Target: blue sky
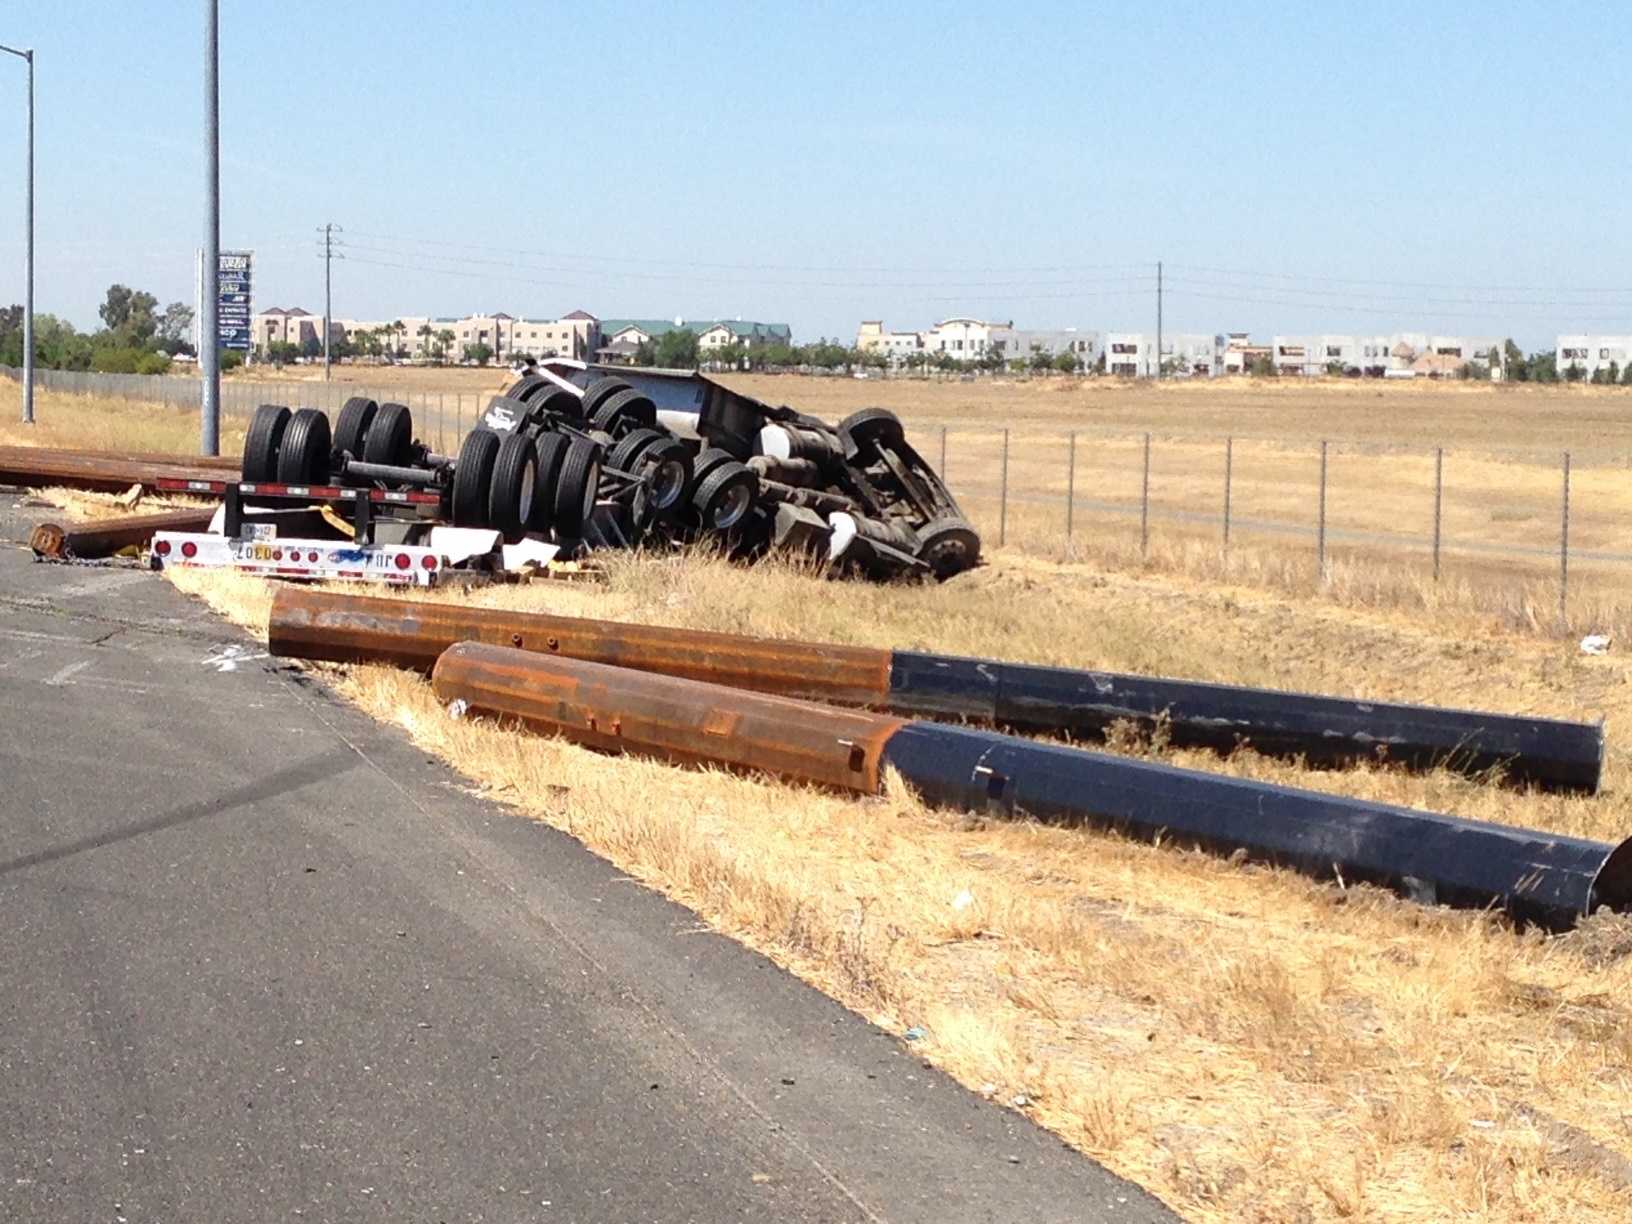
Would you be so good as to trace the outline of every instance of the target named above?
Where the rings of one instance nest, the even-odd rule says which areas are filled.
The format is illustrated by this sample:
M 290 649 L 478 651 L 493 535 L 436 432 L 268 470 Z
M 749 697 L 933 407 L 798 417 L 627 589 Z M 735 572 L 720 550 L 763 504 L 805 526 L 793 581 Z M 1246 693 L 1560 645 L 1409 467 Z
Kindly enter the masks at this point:
M 1632 120 L 1622 6 L 1607 4 L 870 4 L 281 3 L 222 2 L 222 244 L 257 250 L 256 305 L 322 307 L 316 226 L 344 225 L 347 261 L 335 265 L 335 313 L 354 317 L 499 308 L 530 315 L 734 316 L 791 322 L 799 339 L 851 334 L 864 316 L 904 329 L 963 312 L 1039 327 L 1153 328 L 1155 260 L 1168 264 L 1170 330 L 1499 331 L 1540 346 L 1561 330 L 1632 331 L 1632 183 L 1625 144 Z M 17 0 L 0 10 L 0 42 L 38 48 L 38 306 L 89 327 L 107 283 L 117 280 L 191 302 L 192 254 L 201 234 L 202 4 Z M 0 300 L 21 298 L 23 63 L 0 56 Z

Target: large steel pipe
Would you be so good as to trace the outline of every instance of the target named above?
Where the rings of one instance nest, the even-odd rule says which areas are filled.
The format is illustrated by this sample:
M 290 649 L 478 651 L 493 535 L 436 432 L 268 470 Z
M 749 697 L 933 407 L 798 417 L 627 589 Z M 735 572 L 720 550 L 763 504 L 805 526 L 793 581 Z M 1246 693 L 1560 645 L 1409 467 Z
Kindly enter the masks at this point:
M 1596 724 L 1330 697 L 968 658 L 810 643 L 335 594 L 287 587 L 276 595 L 268 630 L 273 654 L 332 661 L 380 661 L 428 671 L 442 650 L 456 641 L 475 640 L 804 698 L 870 707 L 906 716 L 950 718 L 1084 738 L 1100 735 L 1116 720 L 1165 721 L 1175 744 L 1229 751 L 1245 740 L 1257 751 L 1330 764 L 1377 758 L 1415 768 L 1440 765 L 1472 772 L 1503 764 L 1511 779 L 1564 788 L 1596 790 L 1603 759 L 1603 729 Z
M 1225 854 L 1238 853 L 1320 877 L 1381 884 L 1422 902 L 1475 907 L 1502 905 L 1518 919 L 1561 930 L 1599 906 L 1632 909 L 1632 840 L 1618 846 L 1248 781 L 967 729 L 848 711 L 711 684 L 477 643 L 450 646 L 433 669 L 438 699 L 492 716 L 515 719 L 601 750 L 654 754 L 671 760 L 764 770 L 782 777 L 860 792 L 877 791 L 883 767 L 892 766 L 930 802 L 977 812 L 1086 824 Z
M 30 546 L 37 555 L 57 559 L 72 557 L 85 558 L 105 557 L 131 546 L 143 547 L 160 531 L 201 532 L 207 530 L 215 512 L 212 508 L 162 512 L 63 525 L 49 522 L 38 524 L 31 533 Z
M 878 791 L 881 781 L 879 762 L 883 742 L 904 724 L 891 716 L 848 710 L 604 664 L 546 657 L 507 647 L 465 641 L 446 650 L 433 668 L 433 684 L 439 698 L 485 714 L 514 718 L 605 751 L 633 750 L 679 762 L 762 770 L 787 779 L 864 792 Z
M 136 484 L 151 489 L 163 478 L 205 481 L 222 479 L 224 469 L 190 459 L 133 459 L 107 453 L 0 445 L 0 484 L 40 487 L 59 485 L 69 487 L 121 492 Z

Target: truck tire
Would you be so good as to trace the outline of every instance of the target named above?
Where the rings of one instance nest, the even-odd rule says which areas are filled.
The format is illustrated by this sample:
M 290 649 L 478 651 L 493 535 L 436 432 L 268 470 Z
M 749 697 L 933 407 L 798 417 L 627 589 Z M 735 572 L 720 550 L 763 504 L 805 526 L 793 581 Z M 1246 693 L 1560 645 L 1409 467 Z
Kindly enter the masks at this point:
M 758 490 L 758 479 L 754 472 L 739 462 L 732 460 L 717 466 L 700 481 L 692 497 L 692 503 L 704 528 L 715 532 L 727 532 L 744 522 L 752 511 Z
M 980 555 L 980 537 L 968 520 L 954 517 L 943 517 L 931 521 L 917 532 L 919 541 L 916 556 L 927 565 L 939 581 L 974 567 L 978 563 Z
M 653 444 L 662 440 L 663 435 L 654 430 L 636 429 L 627 434 L 610 450 L 605 463 L 606 467 L 631 474 L 636 474 L 642 453 Z
M 656 407 L 651 399 L 635 389 L 623 389 L 615 392 L 601 401 L 590 420 L 595 427 L 616 435 L 637 428 L 651 428 L 656 422 Z
M 366 435 L 378 408 L 376 401 L 365 397 L 351 397 L 345 401 L 336 420 L 333 435 L 334 450 L 348 454 L 354 459 L 362 459 Z
M 599 484 L 602 452 L 600 446 L 586 439 L 574 438 L 565 453 L 553 497 L 554 525 L 559 538 L 580 538 L 585 524 L 593 510 Z
M 504 435 L 497 453 L 489 488 L 488 523 L 503 534 L 507 542 L 515 543 L 526 531 L 534 512 L 534 503 L 539 491 L 537 480 L 538 468 L 536 444 L 531 436 L 517 432 Z
M 262 404 L 256 411 L 246 437 L 241 468 L 242 480 L 252 483 L 267 483 L 277 480 L 278 450 L 292 414 L 285 405 Z
M 646 500 L 652 512 L 661 517 L 669 517 L 681 511 L 686 504 L 686 491 L 692 484 L 693 463 L 690 448 L 679 438 L 663 437 L 646 447 L 639 456 L 638 463 L 646 479 Z
M 318 409 L 304 408 L 294 413 L 284 433 L 277 460 L 277 479 L 279 483 L 298 485 L 325 484 L 329 477 L 332 442 L 328 417 Z
M 366 462 L 395 466 L 406 466 L 411 462 L 413 422 L 410 411 L 404 404 L 388 403 L 380 404 L 369 427 L 365 441 L 363 458 Z
M 522 377 L 503 393 L 505 397 L 512 398 L 523 402 L 527 402 L 536 395 L 540 393 L 539 389 L 548 381 L 538 374 L 529 374 Z
M 728 452 L 717 448 L 706 448 L 699 453 L 693 462 L 691 473 L 691 482 L 686 492 L 686 501 L 690 501 L 706 476 L 723 463 L 735 462 L 735 457 Z
M 570 420 L 581 420 L 583 416 L 581 397 L 564 388 L 555 387 L 546 393 L 540 392 L 531 403 L 535 415 L 541 417 L 552 417 Z
M 570 441 L 567 436 L 557 433 L 543 433 L 536 438 L 537 468 L 535 494 L 532 500 L 532 516 L 527 525 L 528 529 L 543 534 L 551 529 L 554 517 L 554 496 Z
M 847 416 L 838 424 L 837 431 L 844 444 L 846 460 L 868 462 L 877 457 L 877 444 L 895 445 L 904 440 L 904 429 L 898 417 L 885 408 L 869 407 Z
M 620 391 L 631 389 L 629 384 L 623 379 L 612 376 L 602 376 L 589 383 L 580 402 L 580 415 L 585 419 L 592 419 L 596 411 L 607 398 Z
M 451 504 L 452 517 L 455 527 L 483 527 L 491 525 L 487 522 L 489 491 L 494 469 L 501 443 L 498 434 L 479 428 L 466 435 L 455 464 Z

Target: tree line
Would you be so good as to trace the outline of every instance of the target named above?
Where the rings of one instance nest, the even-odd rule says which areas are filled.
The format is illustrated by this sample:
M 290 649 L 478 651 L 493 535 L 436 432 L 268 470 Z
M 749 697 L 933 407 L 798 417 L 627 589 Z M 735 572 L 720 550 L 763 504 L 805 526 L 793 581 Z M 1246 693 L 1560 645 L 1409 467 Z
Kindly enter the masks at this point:
M 34 316 L 35 363 L 43 368 L 121 373 L 162 374 L 168 371 L 173 357 L 183 354 L 197 356 L 189 339 L 194 311 L 183 302 L 172 302 L 161 311 L 155 295 L 117 283 L 109 287 L 98 313 L 104 326 L 95 332 L 80 332 L 68 321 L 47 313 Z M 0 365 L 20 366 L 23 362 L 24 307 L 16 304 L 0 308 Z

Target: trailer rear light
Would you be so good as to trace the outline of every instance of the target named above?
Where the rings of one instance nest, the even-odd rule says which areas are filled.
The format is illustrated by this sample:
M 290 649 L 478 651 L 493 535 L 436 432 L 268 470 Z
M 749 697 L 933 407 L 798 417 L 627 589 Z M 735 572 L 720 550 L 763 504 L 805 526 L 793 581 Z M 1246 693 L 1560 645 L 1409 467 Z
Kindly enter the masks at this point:
M 190 559 L 196 556 L 198 550 L 196 543 L 189 541 L 184 541 L 181 546 L 181 552 L 184 557 Z
M 307 554 L 307 560 L 311 563 L 316 563 L 320 557 L 316 550 L 309 550 Z
M 159 540 L 155 542 L 153 550 L 155 554 L 161 557 L 170 555 L 172 547 L 170 542 L 166 540 Z
M 423 568 L 428 571 L 432 571 L 436 569 L 438 565 L 438 559 L 435 555 L 429 554 L 423 558 L 422 563 Z
M 410 569 L 413 562 L 407 553 L 400 552 L 394 556 L 395 567 L 400 571 L 406 571 Z

